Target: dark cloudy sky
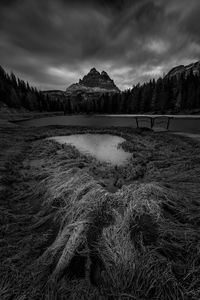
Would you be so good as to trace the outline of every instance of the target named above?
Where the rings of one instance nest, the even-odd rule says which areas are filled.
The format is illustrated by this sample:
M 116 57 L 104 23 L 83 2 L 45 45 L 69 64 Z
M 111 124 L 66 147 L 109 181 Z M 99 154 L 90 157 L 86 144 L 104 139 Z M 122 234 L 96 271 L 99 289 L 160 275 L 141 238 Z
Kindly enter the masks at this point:
M 72 83 L 76 82 L 93 67 L 107 71 L 121 89 L 125 89 L 139 82 L 143 82 L 151 78 L 161 76 L 175 66 L 179 64 L 186 64 L 200 59 L 200 0 L 118 0 L 114 1 L 103 0 L 0 0 L 0 63 L 8 72 L 12 71 L 21 78 L 29 81 L 33 85 L 41 89 L 64 89 Z

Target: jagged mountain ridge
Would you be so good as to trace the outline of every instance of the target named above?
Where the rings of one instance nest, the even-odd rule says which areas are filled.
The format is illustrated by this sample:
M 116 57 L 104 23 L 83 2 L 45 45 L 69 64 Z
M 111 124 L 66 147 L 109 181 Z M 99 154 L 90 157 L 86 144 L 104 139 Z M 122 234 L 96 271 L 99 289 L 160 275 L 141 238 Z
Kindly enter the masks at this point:
M 92 92 L 97 93 L 104 93 L 109 92 L 113 93 L 120 92 L 119 88 L 116 86 L 114 82 L 105 71 L 99 72 L 94 68 L 92 68 L 89 73 L 79 80 L 79 83 L 76 83 L 71 85 L 66 89 L 66 93 L 69 94 L 76 92 L 80 92 L 87 93 L 87 92 L 92 93 Z
M 101 73 L 94 68 L 92 68 L 87 75 L 86 75 L 81 79 L 80 79 L 78 83 L 75 83 L 69 86 L 66 90 L 67 91 L 51 90 L 42 92 L 44 93 L 44 94 L 49 96 L 49 98 L 53 100 L 57 100 L 59 99 L 63 101 L 63 100 L 72 99 L 73 101 L 77 101 L 77 99 L 85 101 L 89 100 L 94 99 L 98 100 L 103 94 L 109 94 L 120 93 L 120 89 L 116 86 L 114 82 L 105 71 L 102 71 Z
M 198 61 L 185 66 L 184 65 L 180 65 L 175 67 L 170 70 L 166 76 L 167 77 L 171 79 L 171 78 L 175 77 L 180 78 L 181 75 L 183 74 L 185 78 L 190 74 L 191 71 L 194 75 L 200 75 L 200 61 Z
M 71 85 L 64 91 L 54 90 L 46 91 L 42 92 L 46 95 L 48 95 L 51 100 L 58 100 L 66 101 L 70 99 L 75 103 L 93 100 L 99 100 L 103 94 L 111 94 L 120 93 L 120 89 L 116 86 L 114 82 L 105 71 L 102 71 L 101 73 L 94 68 L 92 68 L 87 75 L 86 75 L 81 79 L 80 79 L 78 83 L 75 83 Z

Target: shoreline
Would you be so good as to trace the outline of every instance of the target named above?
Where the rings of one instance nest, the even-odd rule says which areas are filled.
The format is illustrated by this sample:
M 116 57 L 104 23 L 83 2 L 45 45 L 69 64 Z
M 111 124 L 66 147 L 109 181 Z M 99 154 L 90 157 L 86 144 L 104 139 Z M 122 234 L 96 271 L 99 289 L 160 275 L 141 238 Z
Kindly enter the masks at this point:
M 32 117 L 26 118 L 12 117 L 12 119 L 8 118 L 0 121 L 1 124 L 5 126 L 7 125 L 14 126 L 23 126 L 27 127 L 31 126 L 38 127 L 48 126 L 48 121 L 44 121 L 49 119 L 49 126 L 63 126 L 92 127 L 101 128 L 101 125 L 95 124 L 95 119 L 97 123 L 101 117 L 103 121 L 104 116 L 107 120 L 110 118 L 109 122 L 114 118 L 125 118 L 129 119 L 134 118 L 134 120 L 138 118 L 135 124 L 125 124 L 120 127 L 125 127 L 136 128 L 138 124 L 141 125 L 139 122 L 139 118 L 141 118 L 140 122 L 143 122 L 143 118 L 158 120 L 157 119 L 169 118 L 173 121 L 177 120 L 200 120 L 200 116 L 186 115 L 142 115 L 95 115 L 97 114 L 91 115 L 84 114 L 70 115 L 64 115 L 56 112 L 51 114 L 48 113 L 44 114 L 32 114 Z M 151 129 L 156 132 L 169 132 L 175 134 L 179 134 L 183 136 L 189 137 L 193 139 L 199 140 L 200 130 L 197 131 L 193 129 L 181 130 L 179 128 L 171 130 L 170 127 L 170 122 L 167 126 L 167 123 L 163 125 L 158 124 L 158 126 L 154 125 Z M 115 121 L 112 128 L 118 128 Z M 39 124 L 35 123 L 34 126 L 34 120 L 38 120 Z M 57 116 L 62 121 L 56 121 Z M 108 123 L 112 126 L 112 121 Z M 72 118 L 72 122 L 71 120 L 72 125 L 70 125 L 70 121 Z M 76 123 L 76 117 L 79 118 Z M 65 122 L 69 117 L 69 121 Z M 55 123 L 51 121 L 55 119 Z M 169 129 L 164 127 L 169 126 Z M 146 127 L 150 129 L 150 126 Z M 91 119 L 91 123 L 89 126 L 90 121 Z M 30 125 L 28 124 L 30 120 Z M 103 127 L 107 127 L 106 125 Z
M 156 113 L 149 114 L 143 113 L 145 114 L 139 114 L 141 113 L 135 114 L 100 114 L 96 113 L 92 114 L 81 113 L 73 114 L 66 114 L 65 115 L 63 111 L 47 112 L 42 112 L 32 111 L 34 112 L 28 111 L 14 111 L 16 112 L 8 111 L 0 111 L 0 119 L 6 119 L 15 122 L 20 122 L 21 120 L 25 120 L 45 117 L 58 116 L 79 116 L 94 117 L 92 116 L 101 117 L 145 117 L 160 118 L 164 117 L 177 118 L 183 118 L 200 119 L 200 113 L 198 114 L 193 114 L 189 113 L 185 114 L 181 113 L 173 114 L 154 114 Z

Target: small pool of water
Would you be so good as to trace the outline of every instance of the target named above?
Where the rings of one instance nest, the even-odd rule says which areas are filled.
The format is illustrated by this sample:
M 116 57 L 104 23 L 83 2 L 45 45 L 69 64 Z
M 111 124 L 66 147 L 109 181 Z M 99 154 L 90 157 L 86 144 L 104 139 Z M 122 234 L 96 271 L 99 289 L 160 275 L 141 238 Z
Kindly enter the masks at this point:
M 63 136 L 57 136 L 50 138 L 62 144 L 70 144 L 74 146 L 81 152 L 85 154 L 90 154 L 96 158 L 100 161 L 110 163 L 114 165 L 124 165 L 131 156 L 131 153 L 125 152 L 121 147 L 120 149 L 119 144 L 125 141 L 125 139 L 114 135 L 106 134 L 73 134 L 75 135 Z

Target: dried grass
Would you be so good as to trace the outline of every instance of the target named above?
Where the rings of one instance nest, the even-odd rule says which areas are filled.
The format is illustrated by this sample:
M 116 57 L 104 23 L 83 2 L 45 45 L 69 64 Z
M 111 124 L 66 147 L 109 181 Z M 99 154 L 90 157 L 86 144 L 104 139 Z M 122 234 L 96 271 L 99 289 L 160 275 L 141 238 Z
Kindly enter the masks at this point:
M 12 156 L 12 163 L 8 161 L 4 181 L 5 190 L 1 202 L 0 227 L 2 235 L 0 241 L 2 266 L 1 264 L 2 275 L 0 279 L 0 299 L 10 299 L 12 289 L 15 293 L 15 299 L 100 299 L 167 299 L 199 299 L 200 257 L 199 229 L 200 205 L 196 193 L 186 187 L 198 188 L 199 161 L 198 157 L 199 149 L 176 137 L 180 158 L 177 160 L 176 148 L 173 143 L 175 137 L 170 138 L 168 148 L 161 134 L 134 134 L 135 142 L 128 128 L 120 134 L 127 139 L 129 144 L 123 143 L 122 147 L 131 150 L 133 157 L 128 166 L 118 168 L 96 165 L 90 166 L 91 160 L 81 155 L 72 147 L 62 148 L 57 143 L 38 140 L 42 133 L 36 132 L 30 136 L 30 132 L 24 133 L 23 142 L 32 140 L 31 144 Z M 93 167 L 103 175 L 123 177 L 125 185 L 115 193 L 109 193 L 93 175 Z M 143 180 L 135 172 L 134 166 L 142 166 Z M 190 185 L 185 185 L 183 194 L 180 188 L 180 180 L 191 181 Z M 58 135 L 58 130 L 52 129 L 41 136 Z M 127 182 L 131 178 L 138 179 L 131 184 Z M 193 152 L 192 160 L 188 155 Z M 175 170 L 177 174 L 170 176 Z M 66 129 L 62 131 L 66 135 Z

